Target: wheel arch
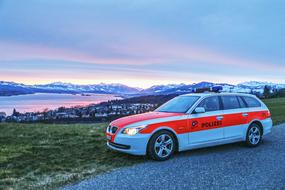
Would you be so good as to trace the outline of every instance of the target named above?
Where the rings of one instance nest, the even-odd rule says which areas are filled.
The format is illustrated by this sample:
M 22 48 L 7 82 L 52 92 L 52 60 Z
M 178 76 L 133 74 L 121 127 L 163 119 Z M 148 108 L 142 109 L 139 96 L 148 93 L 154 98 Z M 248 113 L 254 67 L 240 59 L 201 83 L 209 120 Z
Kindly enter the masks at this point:
M 261 122 L 262 121 L 256 120 L 252 120 L 254 121 L 251 121 L 247 128 L 248 131 L 248 129 L 252 124 L 256 124 L 260 126 L 262 135 L 263 135 L 264 131 L 263 126 Z
M 151 136 L 150 136 L 147 144 L 146 149 L 148 149 L 150 141 L 150 140 L 154 134 L 158 133 L 160 131 L 164 130 L 169 132 L 172 133 L 175 139 L 174 139 L 176 143 L 175 152 L 179 151 L 179 140 L 177 134 L 172 128 L 166 127 L 160 127 L 158 128 L 152 132 Z

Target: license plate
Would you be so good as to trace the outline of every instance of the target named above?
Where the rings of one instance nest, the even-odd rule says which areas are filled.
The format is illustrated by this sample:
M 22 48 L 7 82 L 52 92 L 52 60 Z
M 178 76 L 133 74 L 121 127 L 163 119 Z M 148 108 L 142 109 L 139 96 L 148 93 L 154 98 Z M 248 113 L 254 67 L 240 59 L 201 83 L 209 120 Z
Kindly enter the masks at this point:
M 107 136 L 107 140 L 111 140 L 111 136 L 107 135 L 106 138 Z

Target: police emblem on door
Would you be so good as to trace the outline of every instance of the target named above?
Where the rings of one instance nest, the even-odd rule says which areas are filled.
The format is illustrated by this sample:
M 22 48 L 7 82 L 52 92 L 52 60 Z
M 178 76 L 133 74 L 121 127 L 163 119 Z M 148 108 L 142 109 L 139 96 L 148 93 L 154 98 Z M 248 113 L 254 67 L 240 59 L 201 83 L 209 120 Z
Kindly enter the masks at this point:
M 198 121 L 192 121 L 192 129 L 198 126 Z

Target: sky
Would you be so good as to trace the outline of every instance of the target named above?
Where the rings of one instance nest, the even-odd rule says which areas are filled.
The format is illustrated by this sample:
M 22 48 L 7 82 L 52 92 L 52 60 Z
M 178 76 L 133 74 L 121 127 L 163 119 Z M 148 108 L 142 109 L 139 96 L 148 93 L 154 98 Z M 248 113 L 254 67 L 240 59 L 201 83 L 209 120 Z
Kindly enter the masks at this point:
M 285 15 L 285 1 L 251 0 L 215 0 L 179 0 L 175 1 L 167 0 L 35 0 L 20 1 L 16 0 L 0 0 L 0 80 L 19 82 L 27 84 L 43 84 L 57 81 L 81 84 L 112 83 L 121 83 L 131 86 L 146 88 L 153 85 L 175 83 L 193 83 L 202 81 L 223 82 L 235 84 L 246 81 L 263 81 L 285 83 L 285 27 L 284 23 Z

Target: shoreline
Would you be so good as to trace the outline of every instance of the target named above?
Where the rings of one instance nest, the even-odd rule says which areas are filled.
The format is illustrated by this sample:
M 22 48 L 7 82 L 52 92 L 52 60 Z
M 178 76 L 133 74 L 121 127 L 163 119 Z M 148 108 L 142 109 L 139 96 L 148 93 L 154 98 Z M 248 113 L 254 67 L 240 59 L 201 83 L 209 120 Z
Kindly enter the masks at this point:
M 84 107 L 99 104 L 103 102 L 107 102 L 113 100 L 125 99 L 125 97 L 119 94 L 106 94 L 90 93 L 82 95 L 82 93 L 73 94 L 69 93 L 34 93 L 32 94 L 27 94 L 8 96 L 0 96 L 0 112 L 5 112 L 7 116 L 12 114 L 14 107 L 18 112 L 22 113 L 37 112 L 41 112 L 45 109 L 51 110 L 55 110 L 61 107 L 69 108 L 80 107 Z

